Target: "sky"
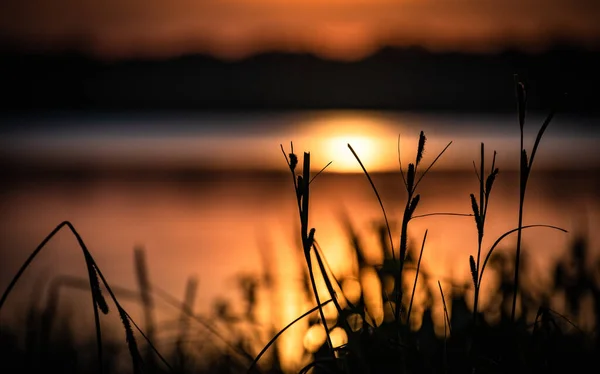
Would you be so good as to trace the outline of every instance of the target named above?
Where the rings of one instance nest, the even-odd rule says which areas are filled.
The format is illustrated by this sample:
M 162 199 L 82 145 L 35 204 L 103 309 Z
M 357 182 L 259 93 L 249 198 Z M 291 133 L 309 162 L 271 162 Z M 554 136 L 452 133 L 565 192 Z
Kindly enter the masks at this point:
M 600 0 L 154 0 L 100 1 L 62 0 L 3 0 L 0 4 L 0 44 L 39 51 L 75 49 L 101 59 L 166 58 L 199 53 L 227 60 L 238 60 L 263 52 L 302 52 L 333 60 L 360 60 L 386 47 L 418 46 L 430 51 L 491 52 L 509 48 L 538 52 L 558 42 L 600 48 Z M 258 59 L 242 64 L 213 64 L 212 60 L 173 59 L 173 64 L 90 64 L 76 60 L 43 60 L 30 64 L 16 57 L 3 67 L 0 60 L 0 79 L 12 98 L 2 104 L 7 109 L 122 109 L 190 108 L 269 107 L 384 108 L 403 103 L 404 109 L 413 110 L 426 104 L 435 109 L 485 110 L 491 108 L 514 111 L 513 73 L 523 70 L 533 91 L 529 106 L 543 95 L 540 106 L 546 114 L 558 93 L 569 92 L 572 103 L 582 103 L 597 111 L 595 64 L 577 54 L 569 60 L 550 57 L 549 62 L 521 61 L 521 57 L 463 60 L 459 57 L 416 56 L 409 54 L 382 57 L 364 64 L 332 64 L 310 60 Z M 213 121 L 202 118 L 194 125 L 203 131 L 194 139 L 169 132 L 156 137 L 91 139 L 41 136 L 17 139 L 7 147 L 23 158 L 37 155 L 41 161 L 59 158 L 103 161 L 148 159 L 149 153 L 160 160 L 176 159 L 191 163 L 220 154 L 218 164 L 238 165 L 247 161 L 247 154 L 263 154 L 255 162 L 277 169 L 281 160 L 278 145 L 293 140 L 309 149 L 327 149 L 318 158 L 322 165 L 337 158 L 333 171 L 357 171 L 354 159 L 348 157 L 347 142 L 352 142 L 366 154 L 386 148 L 390 155 L 371 160 L 374 169 L 385 171 L 396 169 L 395 147 L 398 121 L 368 114 L 366 118 L 340 116 L 329 132 L 314 131 L 304 119 L 297 132 L 263 135 L 248 148 L 244 137 L 229 133 L 224 125 L 231 119 Z M 555 137 L 552 150 L 561 149 L 568 153 L 584 150 L 595 167 L 599 159 L 595 145 L 596 134 L 572 130 L 573 138 Z M 456 159 L 447 165 L 457 165 L 473 158 L 459 151 L 477 148 L 482 136 L 467 139 L 468 145 L 459 145 Z M 281 128 L 281 123 L 269 125 L 246 119 L 242 128 Z M 347 121 L 364 123 L 359 135 L 346 133 Z M 221 128 L 221 133 L 209 136 L 204 132 L 212 126 Z M 558 166 L 552 155 L 548 155 L 545 167 Z M 298 119 L 270 117 L 269 121 L 292 122 Z M 511 139 L 497 142 L 500 149 L 515 142 Z M 417 120 L 410 127 L 416 131 L 426 124 Z M 313 137 L 322 143 L 302 142 L 303 137 Z M 373 126 L 384 130 L 372 135 Z M 461 126 L 446 124 L 454 130 Z M 203 138 L 207 144 L 198 147 Z M 321 127 L 330 128 L 331 121 Z
M 342 60 L 359 60 L 385 46 L 419 46 L 436 51 L 490 52 L 509 47 L 538 52 L 554 42 L 567 42 L 582 46 L 593 47 L 600 45 L 600 2 L 593 0 L 213 0 L 127 0 L 86 1 L 74 0 L 3 0 L 0 5 L 0 42 L 36 50 L 74 48 L 104 59 L 116 59 L 128 57 L 168 57 L 192 53 L 204 53 L 225 59 L 239 59 L 265 51 L 307 52 L 326 58 Z

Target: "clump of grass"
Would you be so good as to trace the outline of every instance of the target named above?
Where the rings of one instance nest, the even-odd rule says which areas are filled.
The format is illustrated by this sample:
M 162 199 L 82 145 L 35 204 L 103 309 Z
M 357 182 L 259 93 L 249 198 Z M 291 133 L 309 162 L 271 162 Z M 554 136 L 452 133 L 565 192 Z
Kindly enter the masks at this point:
M 478 235 L 477 262 L 472 255 L 469 258 L 469 266 L 474 287 L 473 310 L 473 333 L 472 338 L 477 340 L 478 327 L 478 305 L 480 294 L 480 289 L 484 271 L 488 262 L 497 246 L 508 236 L 516 231 L 519 236 L 517 240 L 517 253 L 520 254 L 520 234 L 523 229 L 539 227 L 549 228 L 561 231 L 566 233 L 566 230 L 556 226 L 541 224 L 523 226 L 521 221 L 522 217 L 522 200 L 520 200 L 520 214 L 519 226 L 502 234 L 493 244 L 490 248 L 482 264 L 480 263 L 482 246 L 484 235 L 485 222 L 487 215 L 487 211 L 491 189 L 498 173 L 498 168 L 495 168 L 495 162 L 496 152 L 494 152 L 494 156 L 490 173 L 486 179 L 485 186 L 483 182 L 484 164 L 484 145 L 482 142 L 481 147 L 481 159 L 480 174 L 476 172 L 480 185 L 480 199 L 478 204 L 474 194 L 470 194 L 471 206 L 474 214 Z M 472 344 L 473 349 L 471 353 L 472 359 L 473 371 L 476 367 L 475 360 L 477 355 L 478 345 L 476 341 L 475 344 Z M 515 318 L 514 314 L 516 302 L 517 288 L 515 287 L 513 294 L 511 320 L 514 324 Z M 519 269 L 515 267 L 515 273 L 518 276 Z M 518 260 L 515 265 L 518 266 Z
M 514 309 L 518 285 L 519 262 L 521 234 L 522 230 L 537 227 L 549 228 L 565 232 L 567 231 L 557 226 L 540 224 L 532 225 L 523 225 L 522 220 L 524 192 L 536 151 L 542 136 L 552 117 L 550 114 L 540 130 L 533 149 L 531 159 L 527 160 L 526 151 L 521 147 L 521 165 L 519 219 L 518 227 L 502 234 L 489 248 L 482 263 L 482 254 L 485 225 L 492 188 L 499 172 L 496 166 L 496 152 L 494 151 L 490 169 L 486 177 L 485 146 L 481 143 L 481 156 L 479 169 L 474 165 L 479 184 L 479 200 L 474 194 L 470 194 L 470 199 L 472 214 L 452 213 L 431 213 L 419 215 L 414 214 L 420 201 L 420 196 L 417 192 L 417 188 L 422 179 L 453 142 L 445 147 L 419 177 L 417 171 L 422 162 L 427 138 L 420 131 L 415 162 L 409 163 L 405 173 L 400 156 L 400 136 L 398 142 L 399 167 L 407 197 L 402 217 L 400 232 L 400 241 L 397 255 L 394 244 L 387 213 L 380 195 L 369 173 L 352 146 L 348 144 L 349 149 L 358 162 L 369 182 L 382 211 L 394 267 L 394 294 L 395 306 L 393 313 L 397 328 L 397 347 L 409 348 L 401 337 L 401 331 L 409 332 L 408 326 L 421 266 L 421 261 L 427 235 L 426 230 L 416 266 L 416 273 L 405 321 L 402 317 L 402 278 L 407 258 L 408 244 L 408 226 L 411 219 L 435 215 L 464 216 L 473 216 L 477 227 L 477 254 L 469 256 L 469 265 L 474 291 L 473 307 L 472 311 L 473 327 L 478 328 L 479 304 L 481 285 L 485 268 L 498 245 L 510 234 L 518 232 L 515 274 L 515 290 L 513 294 L 513 310 L 511 319 L 514 323 Z M 312 181 L 307 171 L 310 166 L 310 154 L 304 153 L 304 167 L 302 176 L 296 176 L 295 169 L 298 164 L 298 158 L 292 151 L 286 159 L 292 172 L 300 216 L 302 241 L 305 255 L 313 248 L 333 301 L 339 309 L 330 277 L 337 282 L 334 275 L 329 275 L 324 267 L 314 235 L 314 229 L 308 229 L 308 184 L 306 180 Z M 327 337 L 326 342 L 331 356 L 317 359 L 304 369 L 320 368 L 325 362 L 336 359 L 322 311 L 320 311 Z M 452 336 L 452 326 L 449 316 L 442 285 L 438 282 L 444 308 L 444 332 L 446 341 L 446 327 Z M 521 126 L 521 138 L 523 137 L 524 107 L 524 91 L 518 88 L 519 112 L 519 119 Z M 361 264 L 361 245 L 348 220 L 346 224 L 351 235 L 351 240 Z M 313 276 L 310 255 L 306 256 L 313 291 L 319 303 Z M 444 363 L 446 359 L 446 343 L 444 343 Z M 472 361 L 471 369 L 476 370 L 475 361 Z M 402 359 L 402 367 L 407 368 Z M 378 325 L 372 327 L 377 331 Z M 389 302 L 390 297 L 386 295 Z
M 102 294 L 100 286 L 100 279 L 104 285 L 117 309 L 123 325 L 125 332 L 126 341 L 129 349 L 133 367 L 135 373 L 141 372 L 141 358 L 133 331 L 132 324 L 144 338 L 154 352 L 161 360 L 166 367 L 171 369 L 170 365 L 166 361 L 143 332 L 137 325 L 121 305 L 103 275 L 92 256 L 83 240 L 73 225 L 68 221 L 64 221 L 48 234 L 31 254 L 24 263 L 11 281 L 0 299 L 0 311 L 14 287 L 23 274 L 35 258 L 52 238 L 64 227 L 68 228 L 74 235 L 83 253 L 86 264 L 92 299 L 94 314 L 98 360 L 98 373 L 104 374 L 103 363 L 102 337 L 98 310 L 105 314 L 109 312 L 107 303 Z
M 420 132 L 415 163 L 409 163 L 405 176 L 400 156 L 400 136 L 398 139 L 398 158 L 400 171 L 407 195 L 406 203 L 402 217 L 398 258 L 396 258 L 390 226 L 382 200 L 373 181 L 366 168 L 350 144 L 348 144 L 348 147 L 360 165 L 374 192 L 382 210 L 389 237 L 392 254 L 392 260 L 397 263 L 395 272 L 394 293 L 395 302 L 394 317 L 398 324 L 400 322 L 400 318 L 402 294 L 402 275 L 406 258 L 408 243 L 408 225 L 415 212 L 420 200 L 420 195 L 416 194 L 417 188 L 422 179 L 444 153 L 453 142 L 449 142 L 445 147 L 425 170 L 417 180 L 417 171 L 424 154 L 425 149 L 426 137 L 423 131 Z

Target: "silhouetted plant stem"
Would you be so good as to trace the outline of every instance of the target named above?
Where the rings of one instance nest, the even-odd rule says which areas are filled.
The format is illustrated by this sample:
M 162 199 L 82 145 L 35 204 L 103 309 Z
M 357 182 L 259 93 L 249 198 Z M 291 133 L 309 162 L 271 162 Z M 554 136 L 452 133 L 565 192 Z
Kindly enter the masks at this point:
M 301 231 L 303 247 L 311 282 L 317 305 L 321 305 L 312 266 L 311 251 L 313 245 L 315 229 L 313 228 L 308 231 L 309 205 L 310 171 L 310 153 L 304 151 L 303 164 L 303 181 L 299 188 L 301 189 L 300 193 L 302 210 L 300 215 L 301 217 Z M 319 312 L 324 328 L 326 332 L 327 342 L 331 355 L 335 357 L 327 323 L 322 307 L 320 307 Z M 323 277 L 327 277 L 324 273 Z
M 408 223 L 410 219 L 409 214 L 409 208 L 412 197 L 412 190 L 410 190 L 408 194 L 407 202 L 405 206 L 401 227 L 398 265 L 398 269 L 395 273 L 395 303 L 396 307 L 394 311 L 396 321 L 400 321 L 400 315 L 402 295 L 402 285 L 401 283 L 405 257 L 407 249 Z
M 477 227 L 478 239 L 476 261 L 470 255 L 470 268 L 472 276 L 474 288 L 473 315 L 473 324 L 477 323 L 478 308 L 480 292 L 479 277 L 481 270 L 481 253 L 483 241 L 485 224 L 490 195 L 492 187 L 499 170 L 495 167 L 496 155 L 496 151 L 494 151 L 490 173 L 486 178 L 484 184 L 485 162 L 485 150 L 484 143 L 481 143 L 480 160 L 480 171 L 476 172 L 479 182 L 479 202 L 476 201 L 473 194 L 470 195 L 472 208 Z
M 410 322 L 410 317 L 412 309 L 413 302 L 418 280 L 419 273 L 422 256 L 424 249 L 427 236 L 428 230 L 426 230 L 424 236 L 417 264 L 415 278 L 411 296 L 408 309 L 407 316 L 407 324 L 411 323 Z
M 439 280 L 437 281 L 441 296 L 443 305 L 444 315 L 445 319 L 447 323 L 450 334 L 452 335 L 452 326 L 450 322 L 450 319 L 445 298 L 445 296 L 440 282 Z
M 155 335 L 154 306 L 154 301 L 152 296 L 152 292 L 149 279 L 148 268 L 144 249 L 142 246 L 134 248 L 134 265 L 136 277 L 139 289 L 139 294 L 143 309 L 144 321 L 146 333 L 150 340 L 154 341 Z M 148 349 L 145 353 L 145 358 L 152 364 L 154 364 L 152 352 Z
M 400 316 L 402 296 L 403 291 L 401 283 L 404 264 L 407 250 L 408 236 L 408 224 L 413 215 L 420 200 L 420 196 L 415 194 L 416 188 L 423 178 L 453 142 L 449 142 L 445 147 L 425 170 L 417 180 L 416 175 L 417 168 L 422 159 L 425 148 L 426 138 L 423 131 L 420 131 L 417 152 L 415 162 L 408 165 L 406 176 L 403 170 L 400 154 L 400 136 L 398 136 L 398 158 L 400 171 L 407 194 L 406 204 L 404 209 L 400 233 L 400 238 L 399 255 L 397 260 L 395 259 L 391 232 L 387 217 L 382 201 L 376 188 L 369 174 L 358 156 L 350 144 L 348 146 L 354 156 L 359 163 L 363 171 L 367 177 L 382 209 L 392 248 L 392 259 L 396 265 L 394 271 L 394 291 L 395 299 L 394 318 L 397 323 L 400 323 Z
M 515 83 L 520 130 L 520 142 L 521 146 L 520 153 L 520 166 L 519 170 L 520 182 L 519 205 L 518 231 L 516 247 L 513 296 L 511 314 L 511 321 L 515 322 L 517 296 L 519 285 L 519 273 L 522 235 L 521 232 L 523 217 L 523 211 L 526 188 L 535 156 L 543 135 L 554 116 L 555 112 L 553 109 L 543 123 L 537 134 L 529 160 L 528 160 L 526 151 L 524 148 L 524 127 L 526 112 L 526 107 L 527 103 L 525 86 L 515 74 Z
M 181 313 L 179 319 L 179 329 L 175 347 L 175 353 L 178 359 L 178 368 L 181 372 L 185 370 L 187 362 L 185 353 L 184 344 L 187 339 L 190 323 L 188 315 L 194 315 L 194 306 L 198 284 L 196 277 L 190 276 L 186 283 L 183 303 L 181 307 Z
M 289 159 L 282 145 L 280 146 L 284 156 L 292 174 L 299 212 L 301 227 L 301 238 L 303 250 L 308 269 L 311 284 L 317 305 L 319 306 L 319 312 L 326 334 L 326 340 L 329 350 L 330 355 L 335 359 L 335 355 L 323 309 L 322 309 L 312 266 L 311 251 L 314 241 L 315 228 L 309 229 L 308 221 L 309 215 L 309 195 L 311 178 L 310 177 L 310 153 L 304 151 L 303 160 L 303 166 L 302 175 L 297 177 L 295 171 L 298 161 L 297 155 L 293 151 L 293 143 L 291 143 L 291 151 Z M 324 273 L 323 277 L 328 277 Z
M 394 260 L 396 259 L 394 246 L 389 221 L 387 217 L 386 211 L 384 207 L 383 202 L 375 185 L 371 177 L 366 168 L 350 144 L 347 145 L 351 152 L 358 162 L 361 167 L 371 186 L 371 187 L 375 194 L 381 208 L 383 214 L 388 236 L 390 243 L 390 247 L 392 255 L 392 259 Z
M 523 211 L 525 188 L 526 181 L 522 181 L 521 183 L 519 201 L 518 229 L 517 235 L 516 254 L 515 260 L 514 279 L 514 284 L 512 305 L 511 312 L 511 321 L 515 321 L 516 308 L 518 288 L 519 288 L 519 277 L 520 259 L 521 249 L 522 233 Z

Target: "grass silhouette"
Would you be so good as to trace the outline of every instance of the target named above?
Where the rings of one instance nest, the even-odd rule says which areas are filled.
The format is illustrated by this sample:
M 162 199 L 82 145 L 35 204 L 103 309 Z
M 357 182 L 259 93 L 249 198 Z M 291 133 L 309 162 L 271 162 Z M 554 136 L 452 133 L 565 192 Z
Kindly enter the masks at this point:
M 383 263 L 374 265 L 366 262 L 361 238 L 348 219 L 343 222 L 358 263 L 358 273 L 339 279 L 333 273 L 318 242 L 318 234 L 310 223 L 310 186 L 327 166 L 312 176 L 310 152 L 303 153 L 302 168 L 292 145 L 289 154 L 281 147 L 291 174 L 298 211 L 306 297 L 316 305 L 278 331 L 257 352 L 252 346 L 257 334 L 255 316 L 257 289 L 272 289 L 272 269 L 267 269 L 262 277 L 250 275 L 240 277 L 238 285 L 246 309 L 237 315 L 224 300 L 216 304 L 214 317 L 207 318 L 194 311 L 198 280 L 192 277 L 188 281 L 182 302 L 151 282 L 143 247 L 134 249 L 137 291 L 109 285 L 76 228 L 68 221 L 62 222 L 35 249 L 16 274 L 0 297 L 0 313 L 17 283 L 36 257 L 57 232 L 65 227 L 73 233 L 83 253 L 88 278 L 57 277 L 49 283 L 46 305 L 42 309 L 32 302 L 26 314 L 26 337 L 24 346 L 18 343 L 17 329 L 0 325 L 0 367 L 8 372 L 38 372 L 56 369 L 66 373 L 282 373 L 275 342 L 284 332 L 303 319 L 324 332 L 320 347 L 299 373 L 482 373 L 524 372 L 531 373 L 562 373 L 564 368 L 580 370 L 590 365 L 598 369 L 600 349 L 600 285 L 596 278 L 600 272 L 600 262 L 590 269 L 586 237 L 576 237 L 570 250 L 570 261 L 575 267 L 575 272 L 562 262 L 555 263 L 553 288 L 541 295 L 532 295 L 520 283 L 520 278 L 527 269 L 526 253 L 522 249 L 522 230 L 537 228 L 567 231 L 551 224 L 523 224 L 524 197 L 534 158 L 544 133 L 555 115 L 553 111 L 541 126 L 529 158 L 523 144 L 526 98 L 524 84 L 516 78 L 516 87 L 521 143 L 519 216 L 516 228 L 501 234 L 484 253 L 485 225 L 492 188 L 499 173 L 494 152 L 489 170 L 486 175 L 485 147 L 482 143 L 479 167 L 473 162 L 480 191 L 469 196 L 472 213 L 436 212 L 416 214 L 421 198 L 417 191 L 418 185 L 452 143 L 442 149 L 427 168 L 418 175 L 428 139 L 420 132 L 415 160 L 404 170 L 399 157 L 400 174 L 407 196 L 399 232 L 399 244 L 395 245 L 384 203 L 366 167 L 350 143 L 349 148 L 362 169 L 382 211 L 383 217 L 378 227 Z M 468 258 L 471 280 L 467 285 L 435 278 L 420 266 L 426 248 L 429 229 L 425 231 L 419 248 L 412 246 L 408 232 L 410 221 L 437 215 L 473 217 L 477 228 L 477 253 Z M 90 291 L 93 307 L 95 331 L 95 357 L 82 362 L 80 352 L 91 348 L 79 346 L 71 339 L 73 327 L 59 317 L 59 291 L 64 288 Z M 571 315 L 577 315 L 584 297 L 591 297 L 594 304 L 595 332 L 582 331 L 571 318 L 550 308 L 550 298 L 557 292 L 565 293 Z M 128 369 L 118 368 L 119 343 L 107 340 L 102 334 L 101 316 L 110 312 L 107 293 L 120 319 L 131 364 Z M 170 351 L 159 351 L 156 346 L 161 328 L 154 320 L 155 307 L 159 302 L 168 304 L 180 313 L 175 323 L 176 335 Z M 493 306 L 481 307 L 480 292 L 486 269 L 494 271 L 501 279 L 492 296 L 502 305 L 510 303 L 510 309 L 499 307 L 500 318 L 494 324 L 484 318 Z M 219 342 L 222 348 L 207 353 L 192 343 L 196 332 L 205 343 L 207 337 L 193 330 L 196 325 Z M 120 299 L 134 300 L 142 306 L 145 330 L 141 330 L 122 305 Z M 415 311 L 415 293 L 421 287 L 430 301 L 421 312 L 420 328 L 410 327 Z M 435 331 L 434 308 L 443 310 L 443 337 Z M 358 282 L 363 289 L 357 299 L 347 294 L 346 282 Z M 324 308 L 334 305 L 337 319 L 326 318 Z M 505 246 L 505 239 L 514 234 L 518 235 L 515 248 Z M 316 277 L 323 278 L 327 293 L 319 294 Z M 528 324 L 526 311 L 537 310 L 534 321 Z M 215 323 L 228 326 L 229 334 L 222 334 Z M 251 328 L 244 330 L 235 328 L 240 321 Z M 439 291 L 442 305 L 432 302 Z M 140 354 L 139 336 L 147 350 Z M 517 305 L 521 305 L 521 314 L 517 319 Z M 472 302 L 466 295 L 472 290 Z

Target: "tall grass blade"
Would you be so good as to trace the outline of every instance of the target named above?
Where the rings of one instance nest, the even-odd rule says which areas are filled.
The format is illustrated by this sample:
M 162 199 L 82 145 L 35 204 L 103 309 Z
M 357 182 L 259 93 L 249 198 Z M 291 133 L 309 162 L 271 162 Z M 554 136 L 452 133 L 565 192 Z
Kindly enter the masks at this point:
M 321 174 L 331 165 L 333 161 L 330 161 L 318 172 L 310 179 L 309 184 L 312 183 L 313 180 Z
M 330 295 L 337 310 L 340 316 L 342 313 L 342 309 L 337 299 L 337 293 L 334 288 L 329 275 L 330 271 L 329 265 L 325 266 L 326 261 L 322 257 L 320 249 L 316 240 L 313 245 L 313 252 L 315 253 L 315 257 L 328 292 Z M 338 289 L 341 289 L 337 280 L 334 276 Z
M 97 269 L 90 254 L 84 242 L 72 224 L 68 221 L 63 221 L 58 225 L 47 235 L 26 260 L 10 282 L 0 299 L 0 311 L 9 295 L 20 278 L 35 258 L 52 238 L 64 227 L 67 227 L 74 235 L 84 255 L 87 267 L 93 306 L 96 335 L 98 360 L 98 366 L 100 374 L 103 374 L 103 358 L 102 339 L 98 309 L 99 307 L 108 313 L 108 307 L 99 290 L 99 284 L 94 284 L 94 280 L 97 280 L 96 273 Z
M 189 277 L 187 283 L 186 282 L 184 301 L 181 307 L 181 312 L 180 316 L 178 341 L 183 342 L 186 338 L 187 332 L 189 328 L 189 315 L 193 315 L 194 306 L 198 287 L 198 280 L 194 277 Z
M 533 228 L 537 227 L 544 228 L 548 228 L 556 230 L 566 233 L 569 232 L 562 228 L 556 226 L 539 224 L 535 224 L 533 225 L 527 225 L 510 230 L 501 235 L 493 244 L 487 254 L 481 267 L 479 274 L 478 284 L 480 285 L 482 280 L 483 274 L 486 266 L 494 250 L 501 241 L 509 235 L 515 232 L 517 232 L 521 229 Z
M 478 171 L 474 160 L 472 162 L 474 170 L 475 173 L 478 181 L 481 181 L 481 178 Z
M 517 105 L 519 122 L 520 127 L 522 132 L 523 130 L 525 121 L 526 111 L 526 106 L 527 102 L 525 86 L 519 79 L 517 74 L 514 75 L 517 101 Z
M 407 315 L 407 324 L 411 323 L 410 322 L 410 317 L 411 313 L 416 289 L 419 275 L 420 271 L 420 266 L 422 257 L 428 232 L 428 230 L 426 230 L 424 235 L 420 252 L 417 264 L 416 270 L 415 279 L 410 300 Z
M 452 141 L 450 141 L 445 147 L 436 157 L 423 173 L 421 175 L 415 184 L 414 189 L 416 190 L 417 187 L 424 177 L 429 171 L 436 163 L 439 159 L 442 156 L 452 143 Z
M 131 317 L 127 313 L 122 307 L 103 274 L 97 265 L 94 260 L 90 254 L 90 260 L 91 260 L 96 271 L 101 280 L 118 310 L 120 315 L 124 314 L 127 318 L 136 328 L 144 338 L 150 347 L 157 355 L 168 368 L 172 371 L 171 367 L 156 348 L 152 342 L 143 332 Z M 84 249 L 89 253 L 85 244 L 77 232 L 71 224 L 70 228 L 78 240 L 78 241 L 83 250 Z M 139 358 L 139 352 L 138 355 Z
M 434 216 L 448 216 L 467 217 L 471 217 L 475 216 L 473 214 L 463 213 L 443 212 L 433 212 L 435 213 L 430 213 L 413 216 L 412 215 L 411 220 L 417 219 L 418 218 L 422 218 Z
M 531 169 L 533 162 L 533 160 L 535 156 L 543 135 L 553 118 L 555 114 L 555 110 L 552 110 L 546 118 L 541 127 L 536 137 L 532 150 L 530 159 L 528 165 L 529 170 Z
M 483 211 L 483 216 L 485 217 L 487 213 L 487 209 L 489 201 L 489 197 L 496 177 L 499 172 L 499 168 L 495 168 L 488 176 L 486 180 L 485 195 L 485 201 Z M 494 158 L 496 154 L 494 151 Z
M 155 322 L 154 321 L 154 303 L 149 279 L 147 262 L 144 249 L 141 247 L 136 247 L 134 250 L 134 267 L 139 289 L 139 293 L 143 311 L 145 326 L 145 330 L 147 335 L 151 341 L 154 341 Z M 145 356 L 151 361 L 153 356 L 152 356 L 149 351 Z
M 361 167 L 371 186 L 375 194 L 383 213 L 384 218 L 390 242 L 390 246 L 392 253 L 392 258 L 395 259 L 395 253 L 391 230 L 385 209 L 382 200 L 376 187 L 372 179 L 359 157 L 354 150 L 350 144 L 346 144 L 358 162 Z
M 442 300 L 443 304 L 445 318 L 448 325 L 448 329 L 449 329 L 451 336 L 452 334 L 452 330 L 449 316 L 446 303 L 444 293 L 440 282 L 438 279 L 438 284 Z

